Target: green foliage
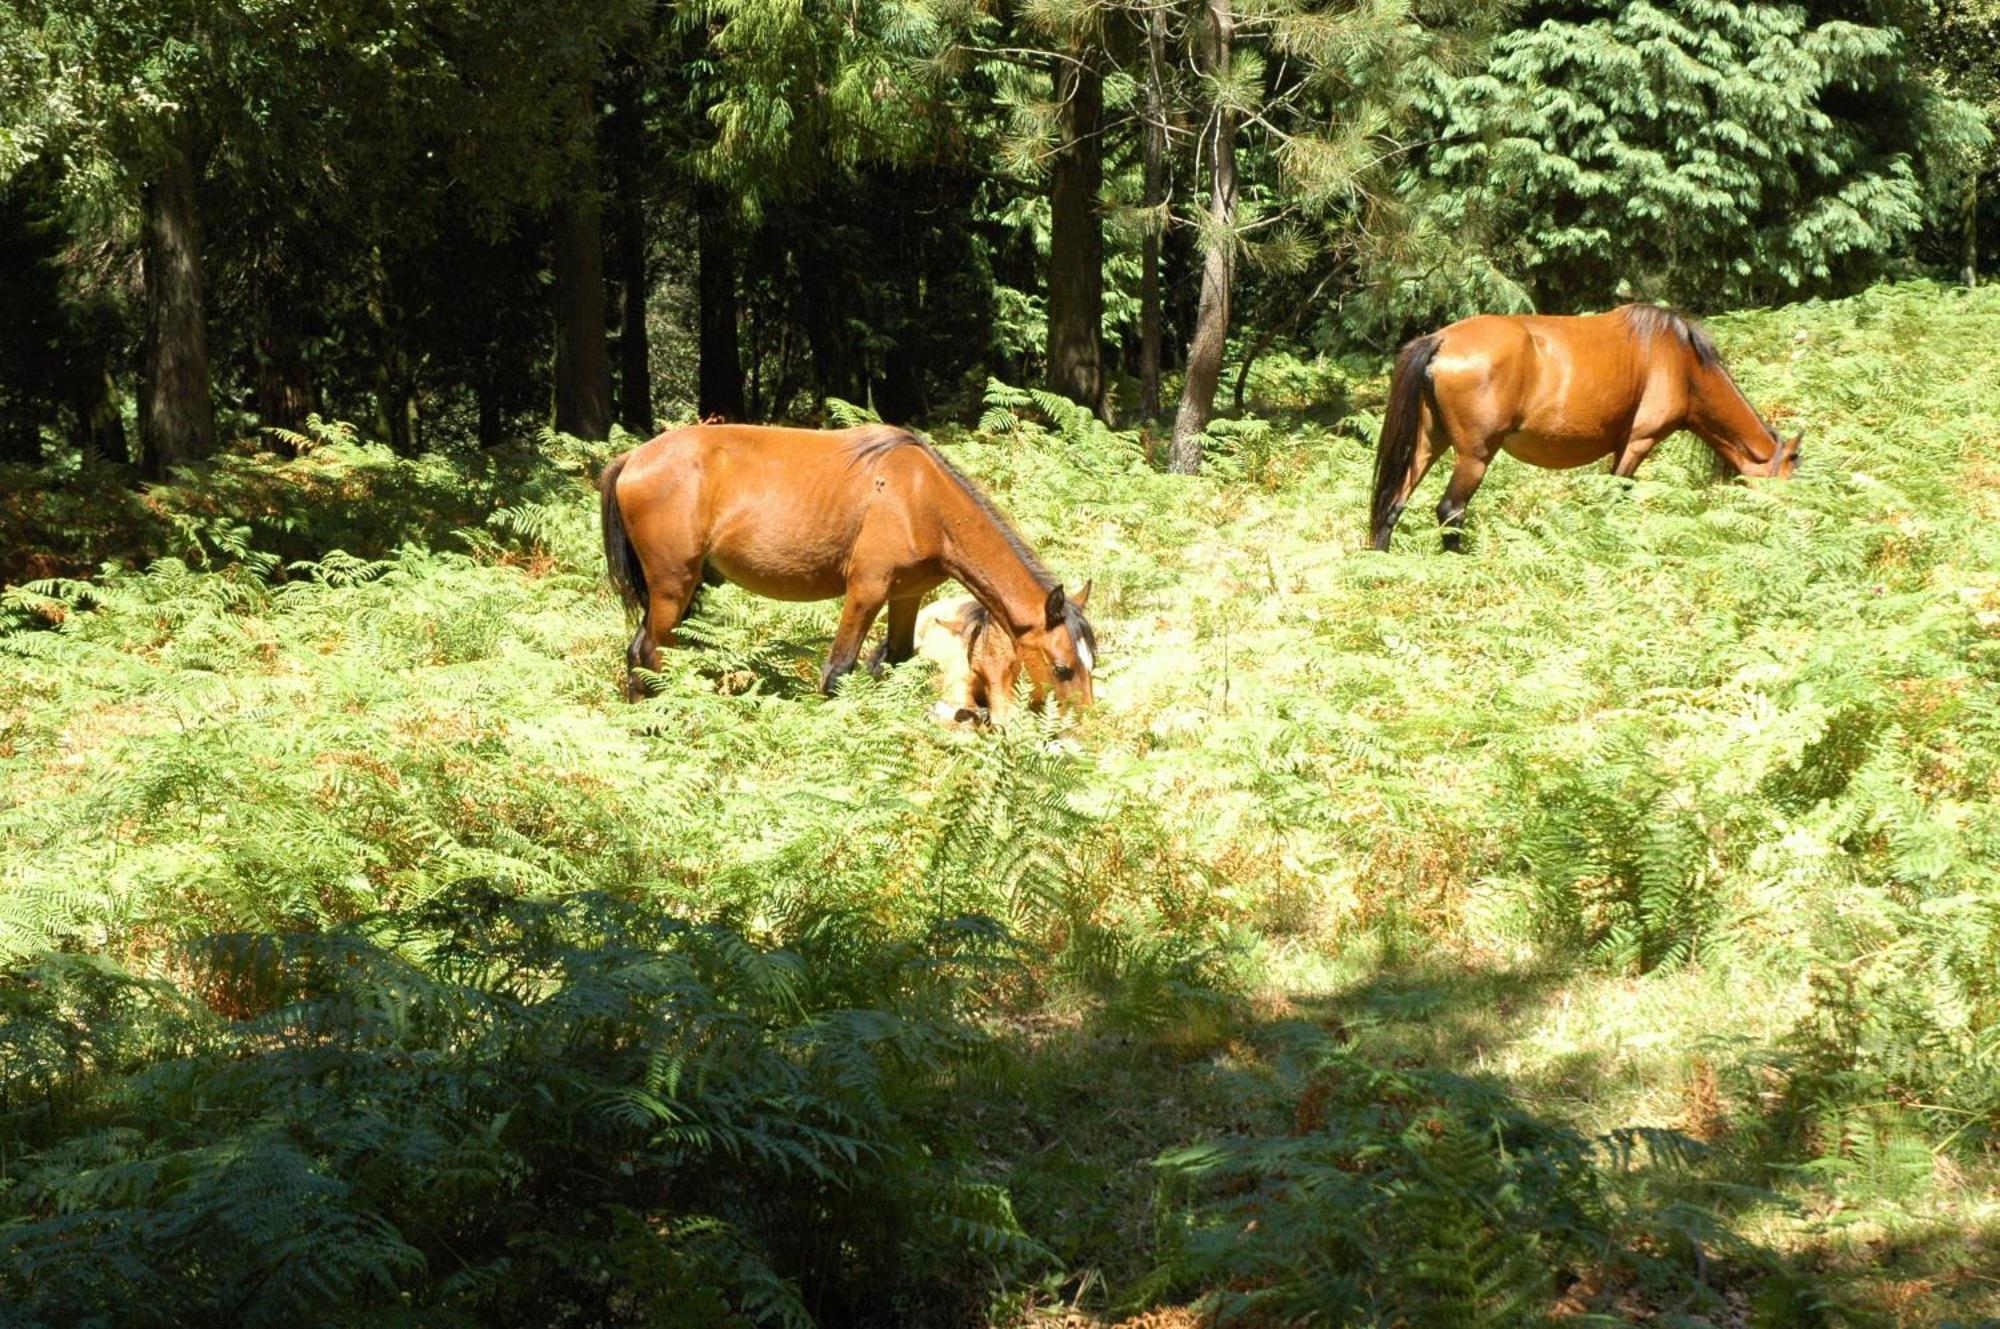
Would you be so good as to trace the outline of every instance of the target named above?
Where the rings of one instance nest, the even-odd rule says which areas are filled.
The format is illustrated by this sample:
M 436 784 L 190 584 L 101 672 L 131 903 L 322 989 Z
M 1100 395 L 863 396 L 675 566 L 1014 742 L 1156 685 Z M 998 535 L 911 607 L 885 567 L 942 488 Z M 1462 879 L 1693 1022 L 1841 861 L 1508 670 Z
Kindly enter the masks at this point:
M 228 453 L 198 471 L 186 471 L 141 494 L 123 487 L 115 470 L 90 463 L 69 474 L 57 466 L 4 468 L 7 487 L 0 507 L 0 576 L 17 583 L 53 573 L 94 574 L 106 562 L 142 563 L 165 556 L 207 569 L 249 559 L 261 574 L 296 560 L 314 560 L 332 548 L 360 558 L 380 558 L 406 542 L 434 542 L 440 528 L 474 538 L 486 517 L 505 499 L 540 504 L 576 490 L 575 478 L 549 467 L 549 459 L 520 451 L 480 454 L 434 453 L 411 459 L 357 439 L 353 426 L 311 418 L 304 432 L 279 431 L 295 459 L 268 453 Z
M 980 428 L 935 431 L 1069 585 L 1095 579 L 1099 706 L 986 734 L 936 727 L 921 663 L 813 695 L 834 611 L 710 588 L 646 703 L 617 700 L 626 624 L 604 585 L 588 483 L 604 446 L 544 439 L 544 460 L 401 458 L 309 431 L 295 461 L 226 457 L 154 494 L 148 565 L 13 586 L 0 602 L 0 951 L 8 956 L 4 1205 L 55 1261 L 62 1204 L 96 1215 L 95 1177 L 152 1177 L 96 1244 L 132 1255 L 75 1276 L 98 1290 L 129 1267 L 192 1305 L 214 1248 L 150 1214 L 270 1224 L 291 1290 L 323 1278 L 353 1307 L 474 1305 L 467 1320 L 767 1319 L 831 1287 L 859 1323 L 992 1322 L 1199 1300 L 1273 1318 L 1344 1305 L 1359 1323 L 1757 1315 L 1770 1324 L 1858 1323 L 1893 1294 L 1915 1320 L 1992 1314 L 1975 1237 L 1991 1185 L 2000 1019 L 1994 626 L 2000 619 L 1987 449 L 2000 409 L 1980 348 L 2000 338 L 1997 297 L 1918 284 L 1712 321 L 1745 392 L 1807 443 L 1792 481 L 1717 481 L 1692 440 L 1667 444 L 1637 481 L 1497 463 L 1461 557 L 1359 549 L 1380 372 L 1274 358 L 1252 397 L 1295 415 L 1220 423 L 1209 475 L 1160 475 L 1139 438 L 1045 394 L 989 383 Z M 628 1090 L 656 1093 L 634 1065 L 548 1002 L 616 982 L 638 936 L 646 975 L 692 965 L 686 999 L 733 1042 L 688 1042 L 679 1093 L 721 1132 L 665 1162 Z M 398 1184 L 326 1136 L 381 1105 L 309 1078 L 305 1010 L 348 1047 L 370 1048 L 438 1152 L 395 1138 Z M 782 1111 L 741 1087 L 810 1067 L 816 1128 L 867 1146 L 789 1174 L 730 1133 Z M 490 1107 L 507 1086 L 464 1082 L 500 1047 L 523 1083 L 574 1075 L 604 1098 L 522 1104 L 490 1140 L 410 1075 Z M 522 1248 L 473 1241 L 454 1195 L 529 1204 Z M 505 987 L 542 943 L 512 939 L 530 916 L 557 919 L 533 993 Z M 258 1159 L 244 1217 L 218 1197 L 226 1160 Z M 230 1113 L 158 1112 L 171 1072 Z M 474 1278 L 440 1246 L 557 1274 Z M 613 1023 L 629 1032 L 662 1008 L 642 991 Z M 245 983 L 263 953 L 302 987 Z M 12 512 L 75 503 L 76 494 L 39 487 Z M 491 971 L 449 967 L 479 935 Z M 1144 1161 L 1172 1155 L 1157 1202 Z
M 410 1321 L 521 1324 L 644 1322 L 691 1303 L 696 1323 L 805 1325 L 834 1311 L 881 1316 L 892 1288 L 911 1294 L 982 1259 L 1008 1264 L 1034 1253 L 1005 1206 L 931 1129 L 976 1038 L 958 1017 L 966 987 L 1006 959 L 993 930 L 943 923 L 922 940 L 898 943 L 859 919 L 816 921 L 785 951 L 599 895 L 540 905 L 476 890 L 319 934 L 233 934 L 197 942 L 176 958 L 181 984 L 139 978 L 102 961 L 60 955 L 14 967 L 0 986 L 0 1048 L 7 1050 L 0 1285 L 18 1323 L 181 1324 L 216 1316 L 258 1325 L 394 1313 Z
M 1553 17 L 1498 37 L 1484 71 L 1436 87 L 1429 104 L 1445 146 L 1427 159 L 1438 226 L 1472 239 L 1475 254 L 1458 263 L 1467 282 L 1489 263 L 1526 287 L 1545 310 L 1585 308 L 1631 293 L 1707 306 L 1849 288 L 1902 249 L 1926 218 L 1921 160 L 1981 130 L 1960 122 L 1906 61 L 1910 41 L 1891 16 L 1815 20 L 1808 7 L 1687 0 L 1671 4 L 1592 2 L 1553 7 Z
M 1637 1166 L 1674 1172 L 1702 1152 L 1697 1144 L 1670 1131 L 1632 1131 L 1595 1141 L 1530 1116 L 1489 1085 L 1445 1073 L 1383 1068 L 1343 1046 L 1309 1039 L 1289 1137 L 1227 1140 L 1168 1152 L 1161 1157 L 1162 1280 L 1227 1291 L 1211 1293 L 1207 1307 L 1220 1323 L 1322 1323 L 1338 1325 L 1505 1326 L 1539 1323 L 1558 1285 L 1609 1266 L 1640 1269 L 1690 1302 L 1705 1294 L 1686 1263 L 1688 1235 L 1712 1233 L 1715 1220 L 1692 1208 L 1660 1205 L 1628 1212 L 1610 1178 Z M 1640 1253 L 1640 1239 L 1674 1253 L 1666 1260 Z
M 1637 724 L 1614 730 L 1575 766 L 1523 774 L 1518 783 L 1533 811 L 1521 835 L 1521 851 L 1538 886 L 1534 909 L 1546 940 L 1558 946 L 1588 946 L 1597 960 L 1615 969 L 1636 971 L 1693 961 L 1711 939 L 1720 921 L 1716 871 L 1710 860 L 1715 821 L 1727 819 L 1728 807 L 1703 806 L 1703 796 L 1719 775 L 1715 769 L 1668 773 L 1655 768 L 1651 727 Z

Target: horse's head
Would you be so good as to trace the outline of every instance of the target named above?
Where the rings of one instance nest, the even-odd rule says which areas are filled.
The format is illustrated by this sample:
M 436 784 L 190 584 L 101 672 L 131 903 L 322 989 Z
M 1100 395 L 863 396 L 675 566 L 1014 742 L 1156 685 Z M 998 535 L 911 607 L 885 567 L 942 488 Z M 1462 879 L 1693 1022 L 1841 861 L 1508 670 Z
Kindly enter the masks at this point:
M 1093 630 L 1083 613 L 1092 587 L 1088 581 L 1075 597 L 1068 597 L 1059 584 L 1049 591 L 1042 623 L 1016 634 L 1015 645 L 1018 658 L 1032 685 L 1035 701 L 1039 704 L 1051 693 L 1065 705 L 1084 706 L 1094 701 L 1092 680 L 1096 645 Z

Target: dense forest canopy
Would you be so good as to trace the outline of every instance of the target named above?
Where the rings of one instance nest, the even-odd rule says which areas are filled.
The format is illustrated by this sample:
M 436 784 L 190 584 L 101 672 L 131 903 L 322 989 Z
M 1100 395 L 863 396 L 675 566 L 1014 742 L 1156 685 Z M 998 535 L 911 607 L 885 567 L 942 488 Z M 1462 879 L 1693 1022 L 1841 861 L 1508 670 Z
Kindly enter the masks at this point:
M 1582 310 L 1637 296 L 1705 308 L 1849 291 L 1885 273 L 1925 265 L 1972 283 L 1991 264 L 2000 12 L 1989 0 L 1335 3 L 1301 0 L 864 1 L 832 7 L 771 0 L 415 5 L 375 0 L 23 0 L 0 13 L 0 460 L 133 462 L 153 478 L 228 441 L 277 447 L 312 414 L 349 421 L 405 453 L 556 429 L 592 439 L 684 418 L 813 419 L 836 397 L 906 422 L 968 415 L 987 377 L 1039 383 L 1118 420 L 1173 421 L 1175 468 L 1193 469 L 1228 375 L 1272 346 L 1380 352 L 1419 328 L 1478 309 Z

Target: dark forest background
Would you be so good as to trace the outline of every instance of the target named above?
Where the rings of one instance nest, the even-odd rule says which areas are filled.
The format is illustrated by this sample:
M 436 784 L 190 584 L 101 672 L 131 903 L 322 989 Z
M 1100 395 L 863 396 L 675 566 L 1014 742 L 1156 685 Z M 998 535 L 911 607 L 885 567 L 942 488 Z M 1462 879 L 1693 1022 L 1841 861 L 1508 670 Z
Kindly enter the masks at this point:
M 153 479 L 230 441 L 278 449 L 316 413 L 408 453 L 530 437 L 544 425 L 589 439 L 690 418 L 814 421 L 830 396 L 909 422 L 968 416 L 987 377 L 1047 386 L 1116 420 L 1171 428 L 1175 469 L 1198 468 L 1205 426 L 1248 361 L 1270 349 L 1382 353 L 1408 333 L 1475 310 L 1579 311 L 1627 298 L 1666 298 L 1702 311 L 1844 292 L 1913 266 L 1971 283 L 1992 266 L 1999 9 L 1991 0 L 1818 0 L 1808 3 L 1323 3 L 1318 0 L 940 0 L 412 3 L 390 0 L 24 0 L 0 18 L 0 462 L 129 464 Z

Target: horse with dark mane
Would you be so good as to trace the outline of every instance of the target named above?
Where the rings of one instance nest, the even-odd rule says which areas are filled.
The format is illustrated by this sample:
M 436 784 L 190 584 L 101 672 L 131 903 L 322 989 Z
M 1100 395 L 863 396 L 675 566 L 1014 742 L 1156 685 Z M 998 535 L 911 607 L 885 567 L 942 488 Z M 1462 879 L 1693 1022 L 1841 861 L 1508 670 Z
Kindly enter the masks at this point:
M 612 580 L 641 620 L 627 651 L 628 671 L 659 669 L 659 647 L 669 644 L 702 585 L 729 581 L 765 597 L 797 601 L 846 597 L 820 684 L 824 692 L 855 665 L 868 630 L 886 605 L 888 612 L 884 658 L 893 663 L 909 659 L 922 597 L 949 578 L 965 584 L 1011 641 L 1038 703 L 1049 694 L 1079 705 L 1092 701 L 1090 628 L 1082 613 L 985 495 L 929 444 L 908 431 L 877 425 L 834 431 L 739 425 L 698 425 L 665 433 L 613 460 L 600 479 L 603 540 Z M 637 696 L 637 673 L 628 672 L 627 697 Z
M 1373 547 L 1385 550 L 1405 505 L 1438 456 L 1454 453 L 1453 471 L 1437 512 L 1447 548 L 1457 549 L 1466 506 L 1500 450 L 1538 466 L 1570 469 L 1610 455 L 1615 475 L 1630 476 L 1660 440 L 1684 428 L 1698 435 L 1724 463 L 1745 476 L 1788 476 L 1797 463 L 1800 438 L 1782 439 L 1743 396 L 1706 333 L 1686 316 L 1660 306 L 1634 304 L 1590 316 L 1478 316 L 1461 321 L 1404 345 L 1396 362 L 1376 461 L 1371 524 Z

